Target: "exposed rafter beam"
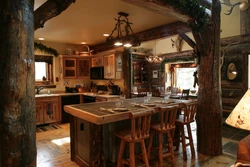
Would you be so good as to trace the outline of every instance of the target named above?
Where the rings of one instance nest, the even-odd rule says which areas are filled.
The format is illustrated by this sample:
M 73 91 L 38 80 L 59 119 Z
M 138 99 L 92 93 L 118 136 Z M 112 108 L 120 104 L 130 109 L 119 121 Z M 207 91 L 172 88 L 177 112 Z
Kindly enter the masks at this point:
M 126 2 L 133 5 L 138 6 L 142 8 L 144 8 L 151 11 L 165 16 L 169 16 L 169 15 L 174 17 L 179 20 L 183 22 L 188 23 L 193 20 L 193 19 L 188 16 L 189 15 L 181 14 L 179 10 L 178 12 L 174 10 L 174 9 L 169 6 L 164 5 L 162 1 L 163 0 L 120 0 Z
M 188 25 L 188 24 L 181 22 L 177 22 L 173 23 L 158 27 L 143 31 L 143 32 L 136 33 L 136 35 L 141 41 L 142 42 L 158 39 L 167 37 L 182 33 L 190 32 L 191 30 L 191 29 Z
M 43 27 L 46 21 L 50 20 L 51 18 L 55 17 L 65 10 L 73 3 L 75 3 L 75 0 L 47 0 L 46 2 L 37 9 L 35 10 L 34 15 L 34 30 L 36 30 Z
M 184 33 L 182 33 L 178 35 L 183 38 L 188 44 L 190 46 L 193 48 L 197 47 L 196 46 L 196 43 Z

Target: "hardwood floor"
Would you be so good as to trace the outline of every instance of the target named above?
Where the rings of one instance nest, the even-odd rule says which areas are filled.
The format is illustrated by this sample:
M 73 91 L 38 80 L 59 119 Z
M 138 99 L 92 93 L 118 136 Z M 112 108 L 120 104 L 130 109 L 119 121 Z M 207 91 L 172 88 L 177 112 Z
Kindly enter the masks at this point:
M 37 133 L 37 167 L 76 167 L 79 166 L 70 160 L 70 154 L 69 131 L 69 124 L 60 124 L 60 129 L 51 130 Z M 183 162 L 181 150 L 181 146 L 179 151 L 175 151 L 175 156 L 177 167 L 201 167 L 199 166 L 206 167 L 230 167 L 235 162 L 237 149 L 237 144 L 241 138 L 248 134 L 244 132 L 240 133 L 240 130 L 235 130 L 229 127 L 223 127 L 223 143 L 223 155 L 212 157 L 200 154 L 196 152 L 196 157 L 192 159 L 191 157 L 190 148 L 187 149 L 188 155 L 188 160 Z M 196 127 L 194 123 L 192 126 L 192 131 L 194 139 L 195 145 L 196 147 L 196 137 L 195 139 Z M 55 144 L 55 139 L 62 139 L 58 141 L 60 142 L 64 141 L 65 143 L 61 145 Z M 150 161 L 150 167 L 158 166 L 156 161 Z M 167 158 L 164 163 L 164 167 L 171 166 Z

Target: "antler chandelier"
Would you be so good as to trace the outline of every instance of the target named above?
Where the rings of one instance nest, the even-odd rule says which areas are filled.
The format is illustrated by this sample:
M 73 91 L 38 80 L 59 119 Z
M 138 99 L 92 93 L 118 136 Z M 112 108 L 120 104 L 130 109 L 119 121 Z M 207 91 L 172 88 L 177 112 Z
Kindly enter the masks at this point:
M 140 41 L 136 36 L 133 31 L 130 25 L 133 24 L 129 22 L 128 18 L 127 18 L 129 14 L 122 12 L 120 12 L 118 13 L 119 17 L 114 19 L 117 20 L 117 21 L 116 25 L 112 32 L 106 40 L 108 43 L 112 43 L 116 46 L 121 46 L 123 45 L 125 47 L 138 46 L 140 45 Z M 114 37 L 112 36 L 115 32 L 116 30 L 117 32 L 117 36 Z
M 145 58 L 149 63 L 161 63 L 163 60 L 163 58 L 158 56 L 156 53 L 156 42 L 155 40 L 155 44 L 154 53 L 156 54 L 150 53 L 148 57 L 147 55 Z
M 148 55 L 150 56 L 145 57 L 146 60 L 151 63 L 161 63 L 163 60 L 163 58 L 153 54 Z

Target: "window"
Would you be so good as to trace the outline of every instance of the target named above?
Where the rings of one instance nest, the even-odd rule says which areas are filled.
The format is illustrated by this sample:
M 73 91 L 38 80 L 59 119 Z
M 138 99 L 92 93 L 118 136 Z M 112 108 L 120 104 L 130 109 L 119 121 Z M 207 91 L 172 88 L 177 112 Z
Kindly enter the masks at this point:
M 36 84 L 38 84 L 42 82 L 44 77 L 47 79 L 45 80 L 50 82 L 48 83 L 53 83 L 53 56 L 39 55 L 35 55 L 35 80 Z
M 47 71 L 46 68 L 46 63 L 44 62 L 35 62 L 35 81 L 42 81 L 44 76 L 46 79 L 47 74 L 46 76 Z
M 176 84 L 175 84 L 176 86 L 181 88 L 182 89 L 188 89 L 192 90 L 193 89 L 198 89 L 197 85 L 196 84 L 196 88 L 193 87 L 194 83 L 194 77 L 193 75 L 195 71 L 197 71 L 196 67 L 192 68 L 175 68 Z

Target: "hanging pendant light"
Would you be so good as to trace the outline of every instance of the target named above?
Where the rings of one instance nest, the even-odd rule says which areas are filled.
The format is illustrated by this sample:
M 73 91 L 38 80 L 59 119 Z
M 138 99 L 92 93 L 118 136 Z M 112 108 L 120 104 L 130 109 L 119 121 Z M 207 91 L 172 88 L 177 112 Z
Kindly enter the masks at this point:
M 116 46 L 132 47 L 133 46 L 140 46 L 140 41 L 136 36 L 133 31 L 130 25 L 133 24 L 129 22 L 128 18 L 127 18 L 129 14 L 123 12 L 119 12 L 118 15 L 119 15 L 117 19 L 114 19 L 118 21 L 117 22 L 115 27 L 110 35 L 106 39 L 106 40 L 108 43 L 112 43 Z M 116 30 L 117 32 L 117 36 L 115 37 L 113 36 Z

